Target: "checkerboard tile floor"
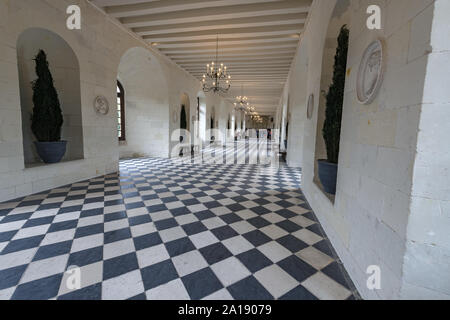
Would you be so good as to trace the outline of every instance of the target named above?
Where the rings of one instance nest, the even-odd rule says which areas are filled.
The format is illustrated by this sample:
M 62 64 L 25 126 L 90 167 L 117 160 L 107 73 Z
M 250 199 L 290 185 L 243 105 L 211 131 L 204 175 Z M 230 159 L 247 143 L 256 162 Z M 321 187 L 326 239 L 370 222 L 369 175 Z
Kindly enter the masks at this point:
M 357 294 L 331 247 L 300 189 L 301 171 L 287 167 L 273 168 L 254 165 L 190 165 L 172 160 L 151 158 L 121 161 L 119 174 L 108 175 L 0 204 L 0 299 L 199 299 L 237 299 L 241 300 L 288 299 L 354 299 Z M 81 275 L 79 290 L 72 287 L 74 274 Z M 74 266 L 79 272 L 72 273 Z

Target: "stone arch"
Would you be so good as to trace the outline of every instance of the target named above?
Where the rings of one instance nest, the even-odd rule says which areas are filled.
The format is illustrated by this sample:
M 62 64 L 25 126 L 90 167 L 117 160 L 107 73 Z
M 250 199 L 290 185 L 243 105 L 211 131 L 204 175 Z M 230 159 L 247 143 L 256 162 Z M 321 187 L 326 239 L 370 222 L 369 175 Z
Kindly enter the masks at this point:
M 325 121 L 326 95 L 332 82 L 335 58 L 337 46 L 337 40 L 341 29 L 345 24 L 350 29 L 349 25 L 350 21 L 350 0 L 338 0 L 335 6 L 329 21 L 324 43 L 322 59 L 322 67 L 321 71 L 319 96 L 317 97 L 318 103 L 316 133 L 314 159 L 314 181 L 322 190 L 323 188 L 318 177 L 318 160 L 327 159 L 327 155 L 325 143 L 322 133 L 324 121 Z
M 288 143 L 287 162 L 290 167 L 303 167 L 304 161 L 303 156 L 304 148 L 305 128 L 313 123 L 308 117 L 307 114 L 308 98 L 313 93 L 312 88 L 308 88 L 309 57 L 308 50 L 308 43 L 302 39 L 301 40 L 298 57 L 293 66 L 295 72 L 293 72 L 289 82 L 290 102 L 290 111 L 291 115 L 290 124 L 290 129 L 288 133 Z
M 183 93 L 181 96 L 180 101 L 180 107 L 184 105 L 186 112 L 187 128 L 185 128 L 189 131 L 191 127 L 190 125 L 191 125 L 190 112 L 190 98 L 188 94 L 187 93 Z M 180 108 L 180 112 L 181 112 L 181 108 Z
M 117 77 L 125 89 L 126 95 L 125 107 L 127 140 L 120 147 L 120 157 L 139 157 L 143 156 L 164 157 L 169 157 L 169 123 L 170 119 L 169 112 L 169 96 L 166 76 L 159 61 L 149 50 L 142 47 L 134 47 L 129 49 L 123 54 L 118 68 Z
M 197 100 L 198 106 L 197 104 L 198 114 L 198 136 L 201 141 L 204 142 L 206 141 L 206 131 L 207 121 L 206 117 L 207 111 L 206 97 L 203 91 L 199 91 L 197 95 Z
M 182 132 L 183 140 L 187 140 L 185 139 L 189 136 L 188 133 L 189 131 L 190 133 L 191 125 L 190 108 L 190 98 L 188 94 L 187 93 L 183 93 L 180 98 L 180 104 L 179 127 L 180 129 L 185 129 L 186 131 L 187 132 Z M 186 119 L 186 127 L 187 128 L 182 128 L 181 123 L 183 108 L 185 113 Z

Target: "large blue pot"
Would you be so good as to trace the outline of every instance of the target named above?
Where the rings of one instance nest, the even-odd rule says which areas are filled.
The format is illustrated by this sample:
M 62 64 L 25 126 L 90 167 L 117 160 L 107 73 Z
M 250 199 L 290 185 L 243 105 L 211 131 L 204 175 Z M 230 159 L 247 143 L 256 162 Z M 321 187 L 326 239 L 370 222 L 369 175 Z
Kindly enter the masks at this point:
M 328 162 L 325 160 L 318 160 L 318 172 L 320 181 L 322 184 L 324 188 L 325 192 L 334 195 L 336 194 L 337 176 L 338 167 L 337 164 L 332 163 Z
M 66 153 L 67 141 L 60 141 L 58 142 L 35 142 L 36 149 L 38 154 L 45 164 L 50 164 L 57 163 L 61 161 L 65 154 Z

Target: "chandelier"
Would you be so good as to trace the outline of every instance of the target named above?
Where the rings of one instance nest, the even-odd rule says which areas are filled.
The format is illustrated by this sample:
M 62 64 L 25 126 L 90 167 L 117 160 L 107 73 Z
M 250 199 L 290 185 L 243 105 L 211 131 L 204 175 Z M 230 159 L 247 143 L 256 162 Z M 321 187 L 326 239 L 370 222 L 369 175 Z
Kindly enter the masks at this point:
M 216 61 L 211 62 L 211 64 L 207 64 L 207 72 L 203 76 L 202 82 L 203 84 L 203 92 L 226 93 L 229 91 L 231 84 L 231 75 L 228 75 L 227 68 L 222 62 L 219 66 L 218 59 L 219 38 L 217 35 L 216 50 Z
M 236 97 L 236 102 L 234 103 L 235 109 L 235 110 L 247 113 L 250 111 L 254 111 L 254 108 L 249 106 L 251 105 L 250 104 L 247 96 L 244 96 L 244 87 L 242 84 L 242 95 Z
M 251 106 L 250 105 L 247 109 L 246 114 L 251 114 L 255 112 L 255 107 Z
M 250 114 L 252 120 L 257 123 L 261 123 L 263 122 L 263 118 L 256 112 L 252 112 L 251 115 Z

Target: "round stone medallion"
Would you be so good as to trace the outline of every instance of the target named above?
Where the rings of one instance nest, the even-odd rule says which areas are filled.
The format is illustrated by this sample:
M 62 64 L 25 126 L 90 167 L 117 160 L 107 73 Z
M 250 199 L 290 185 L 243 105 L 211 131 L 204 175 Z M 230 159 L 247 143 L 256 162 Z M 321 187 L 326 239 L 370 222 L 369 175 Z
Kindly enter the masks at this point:
M 104 115 L 108 114 L 109 110 L 109 103 L 105 96 L 97 96 L 94 101 L 94 110 L 99 114 Z
M 358 71 L 357 80 L 357 98 L 360 103 L 366 105 L 372 103 L 379 91 L 383 78 L 384 67 L 383 65 L 384 61 L 383 56 L 383 43 L 379 40 L 372 42 L 365 51 Z

